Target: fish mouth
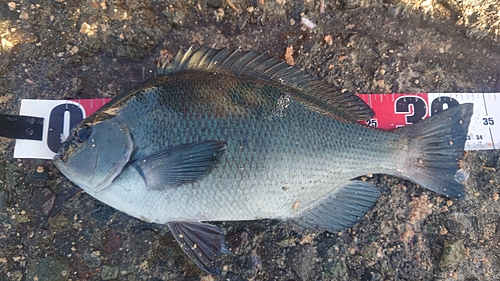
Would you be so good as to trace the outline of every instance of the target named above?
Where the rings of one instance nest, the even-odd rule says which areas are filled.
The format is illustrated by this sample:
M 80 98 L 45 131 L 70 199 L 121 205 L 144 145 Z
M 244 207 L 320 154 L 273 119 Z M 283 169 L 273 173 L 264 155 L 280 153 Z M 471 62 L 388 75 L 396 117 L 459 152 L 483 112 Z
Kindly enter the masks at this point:
M 63 154 L 60 153 L 60 151 L 54 155 L 53 160 L 54 165 L 55 165 L 59 170 L 61 166 L 64 161 L 63 160 Z
M 62 161 L 62 156 L 58 153 L 54 155 L 53 160 L 53 161 L 58 162 Z

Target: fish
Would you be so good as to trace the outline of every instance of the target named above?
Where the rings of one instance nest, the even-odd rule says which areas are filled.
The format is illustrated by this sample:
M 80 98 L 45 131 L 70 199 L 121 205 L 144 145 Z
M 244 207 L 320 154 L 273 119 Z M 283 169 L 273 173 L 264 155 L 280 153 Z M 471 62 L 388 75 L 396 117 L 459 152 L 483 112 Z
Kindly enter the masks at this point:
M 445 196 L 461 199 L 466 196 L 464 185 L 454 179 L 464 147 L 474 104 L 456 105 L 410 126 L 385 131 L 360 124 L 359 120 L 373 118 L 374 111 L 355 94 L 341 89 L 265 53 L 203 47 L 197 50 L 179 51 L 171 63 L 159 65 L 156 77 L 119 95 L 73 128 L 54 159 L 55 166 L 70 180 L 98 200 L 124 213 L 147 222 L 167 225 L 182 250 L 205 272 L 220 276 L 222 255 L 232 254 L 226 243 L 223 230 L 209 222 L 216 221 L 241 221 L 265 219 L 289 220 L 299 229 L 315 229 L 334 232 L 350 227 L 363 218 L 377 203 L 380 191 L 375 185 L 357 178 L 369 174 L 387 174 L 407 180 Z

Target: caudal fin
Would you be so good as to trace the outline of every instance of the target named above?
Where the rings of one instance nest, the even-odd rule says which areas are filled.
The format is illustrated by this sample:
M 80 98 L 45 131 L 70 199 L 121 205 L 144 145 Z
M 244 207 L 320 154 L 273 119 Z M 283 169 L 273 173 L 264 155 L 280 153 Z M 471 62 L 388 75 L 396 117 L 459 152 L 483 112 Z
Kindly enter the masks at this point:
M 463 152 L 469 125 L 473 110 L 473 104 L 469 103 L 452 107 L 429 118 L 421 121 L 410 126 L 399 129 L 404 136 L 408 137 L 410 146 L 403 171 L 404 176 L 416 183 L 428 189 L 447 196 L 461 199 L 465 197 L 465 190 L 463 185 L 457 182 L 454 178 L 456 172 L 459 168 L 458 160 L 461 156 Z

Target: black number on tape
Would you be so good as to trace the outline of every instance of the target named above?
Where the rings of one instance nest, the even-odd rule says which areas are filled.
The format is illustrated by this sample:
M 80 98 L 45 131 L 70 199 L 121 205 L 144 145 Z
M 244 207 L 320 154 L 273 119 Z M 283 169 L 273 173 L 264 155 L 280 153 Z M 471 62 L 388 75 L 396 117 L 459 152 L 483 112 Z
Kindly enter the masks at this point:
M 368 119 L 370 120 L 366 120 L 366 124 L 369 126 L 374 127 L 378 127 L 378 123 L 377 119 Z
M 484 117 L 486 118 L 482 118 L 483 122 L 483 125 L 487 125 L 486 126 L 490 125 L 494 125 L 494 121 L 493 117 Z
M 435 99 L 434 99 L 431 104 L 431 115 L 432 115 L 439 112 L 451 107 L 459 105 L 459 102 L 453 98 L 449 97 L 440 97 Z M 446 109 L 445 107 L 446 104 Z
M 426 116 L 427 112 L 427 107 L 426 103 L 422 98 L 414 96 L 409 97 L 401 97 L 396 100 L 395 109 L 395 113 L 401 113 L 406 114 L 406 123 L 411 124 L 415 123 L 421 120 Z M 410 115 L 411 112 L 409 107 L 413 107 L 413 114 Z
M 81 108 L 76 105 L 72 104 L 62 104 L 52 108 L 49 119 L 49 128 L 47 140 L 47 144 L 50 150 L 56 154 L 61 146 L 61 135 L 63 134 L 64 126 L 64 116 L 66 111 L 70 112 L 69 113 L 69 127 L 70 129 L 82 121 L 84 117 L 84 113 L 82 112 Z

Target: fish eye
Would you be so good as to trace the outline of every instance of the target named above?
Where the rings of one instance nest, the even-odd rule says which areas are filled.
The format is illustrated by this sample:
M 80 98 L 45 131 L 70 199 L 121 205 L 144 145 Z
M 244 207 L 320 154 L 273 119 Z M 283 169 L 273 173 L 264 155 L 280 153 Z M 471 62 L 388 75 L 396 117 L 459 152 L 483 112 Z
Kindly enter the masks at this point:
M 81 143 L 85 143 L 90 137 L 92 133 L 92 128 L 87 124 L 86 124 L 79 128 L 78 128 L 75 134 L 77 142 Z

